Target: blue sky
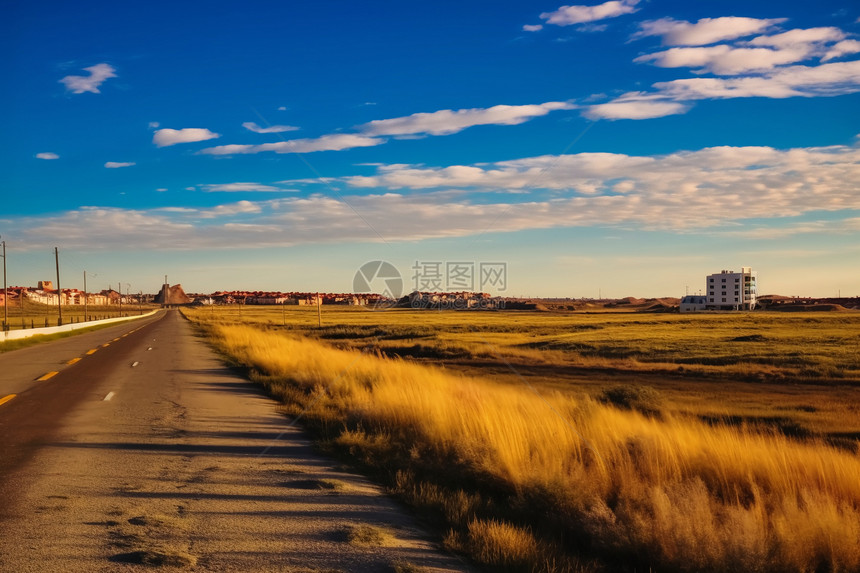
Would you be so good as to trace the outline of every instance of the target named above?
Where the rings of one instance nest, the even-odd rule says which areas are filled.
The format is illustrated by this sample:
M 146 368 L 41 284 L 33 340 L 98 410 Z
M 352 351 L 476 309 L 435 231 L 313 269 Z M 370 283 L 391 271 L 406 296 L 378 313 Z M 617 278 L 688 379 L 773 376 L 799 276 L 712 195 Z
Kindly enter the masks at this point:
M 354 272 L 368 260 L 391 260 L 411 287 L 416 263 L 507 263 L 507 285 L 484 285 L 486 291 L 515 296 L 676 296 L 701 289 L 705 274 L 747 265 L 759 270 L 760 292 L 819 296 L 860 295 L 860 5 L 850 1 L 677 2 L 613 0 L 603 3 L 497 2 L 374 3 L 336 2 L 86 2 L 6 2 L 0 22 L 2 136 L 0 140 L 0 234 L 7 243 L 9 284 L 32 284 L 53 275 L 53 246 L 59 246 L 65 286 L 79 286 L 85 268 L 95 289 L 122 282 L 131 290 L 155 291 L 165 274 L 191 291 L 225 289 L 350 291 Z

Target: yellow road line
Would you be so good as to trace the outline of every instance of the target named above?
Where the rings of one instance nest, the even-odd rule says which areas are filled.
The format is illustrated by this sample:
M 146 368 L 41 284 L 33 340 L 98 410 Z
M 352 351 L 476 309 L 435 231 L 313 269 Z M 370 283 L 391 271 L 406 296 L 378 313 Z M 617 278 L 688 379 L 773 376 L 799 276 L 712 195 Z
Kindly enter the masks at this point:
M 81 360 L 81 358 L 80 357 L 76 357 L 71 359 L 66 363 L 70 365 L 71 365 Z
M 11 394 L 1 398 L 0 399 L 0 405 L 1 405 L 11 400 L 16 397 L 16 394 Z
M 58 371 L 53 371 L 45 374 L 36 380 L 39 381 L 45 381 L 53 377 L 59 373 Z
M 111 341 L 114 342 L 118 341 L 121 339 L 118 337 L 116 338 L 115 338 Z
M 109 344 L 111 343 L 106 343 L 101 346 L 104 348 L 105 348 L 111 345 Z
M 98 349 L 96 348 L 94 349 L 89 350 L 85 353 L 88 355 L 91 355 L 95 353 Z

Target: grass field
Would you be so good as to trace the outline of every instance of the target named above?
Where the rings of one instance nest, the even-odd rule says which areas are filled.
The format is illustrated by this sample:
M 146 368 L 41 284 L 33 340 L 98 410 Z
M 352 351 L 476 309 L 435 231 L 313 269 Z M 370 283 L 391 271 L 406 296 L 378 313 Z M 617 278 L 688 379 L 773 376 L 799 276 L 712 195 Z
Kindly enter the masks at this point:
M 316 309 L 246 308 L 187 311 L 231 361 L 245 366 L 331 447 L 349 454 L 386 480 L 397 494 L 437 519 L 448 531 L 445 542 L 494 570 L 525 571 L 626 570 L 695 571 L 857 571 L 860 567 L 860 457 L 857 452 L 860 315 L 843 313 L 788 315 L 586 315 L 539 313 L 450 313 L 324 309 L 322 329 L 316 326 Z

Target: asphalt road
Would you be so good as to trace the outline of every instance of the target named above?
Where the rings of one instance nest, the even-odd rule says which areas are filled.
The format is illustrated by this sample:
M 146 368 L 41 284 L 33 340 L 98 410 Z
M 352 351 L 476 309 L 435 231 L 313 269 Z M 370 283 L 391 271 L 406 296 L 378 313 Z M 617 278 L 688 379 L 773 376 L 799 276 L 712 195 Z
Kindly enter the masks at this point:
M 403 510 L 368 481 L 315 452 L 304 435 L 277 411 L 277 405 L 243 378 L 225 367 L 175 310 L 144 320 L 0 355 L 0 572 L 137 571 L 157 566 L 164 570 L 227 571 L 308 571 L 389 572 L 395 563 L 408 563 L 433 571 L 467 571 L 465 564 L 439 550 Z M 383 533 L 374 543 L 357 542 L 355 532 Z

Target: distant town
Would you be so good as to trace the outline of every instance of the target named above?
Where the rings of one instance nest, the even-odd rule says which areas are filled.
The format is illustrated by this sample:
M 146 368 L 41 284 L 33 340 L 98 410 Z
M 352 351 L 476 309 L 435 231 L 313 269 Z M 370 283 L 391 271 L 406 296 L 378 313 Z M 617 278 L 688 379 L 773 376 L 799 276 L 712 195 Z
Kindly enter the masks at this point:
M 568 297 L 542 298 L 494 297 L 487 293 L 466 291 L 448 292 L 430 292 L 414 291 L 402 297 L 394 298 L 375 293 L 332 293 L 235 290 L 206 293 L 186 293 L 181 284 L 164 285 L 158 293 L 120 292 L 111 288 L 95 292 L 85 292 L 75 288 L 57 290 L 52 281 L 38 281 L 36 286 L 9 286 L 4 292 L 0 291 L 0 306 L 20 307 L 29 303 L 52 306 L 92 305 L 97 306 L 154 304 L 168 306 L 191 305 L 270 305 L 303 306 L 331 305 L 352 306 L 377 306 L 442 310 L 545 310 L 568 311 L 689 312 L 712 310 L 752 310 L 752 305 L 708 309 L 704 295 L 690 295 L 683 297 L 640 298 L 628 297 L 618 299 L 604 298 Z M 833 310 L 860 309 L 860 297 L 813 298 L 796 296 L 766 295 L 756 297 L 754 308 L 789 310 Z

